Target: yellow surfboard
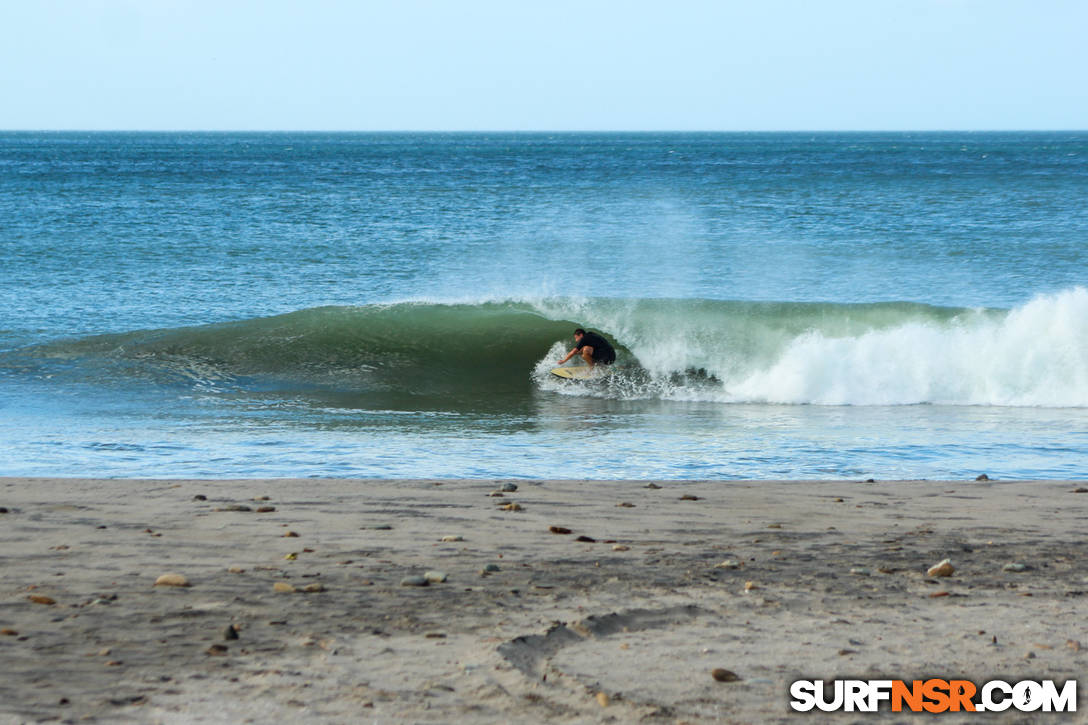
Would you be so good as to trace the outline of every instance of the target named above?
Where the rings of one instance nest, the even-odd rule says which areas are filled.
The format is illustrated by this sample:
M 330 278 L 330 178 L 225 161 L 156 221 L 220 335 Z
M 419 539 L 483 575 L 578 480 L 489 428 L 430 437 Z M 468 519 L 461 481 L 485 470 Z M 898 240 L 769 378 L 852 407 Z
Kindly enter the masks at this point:
M 611 371 L 611 367 L 600 365 L 592 368 L 587 365 L 577 365 L 579 366 L 560 367 L 554 368 L 549 372 L 557 377 L 570 380 L 583 380 L 597 379 L 608 375 Z

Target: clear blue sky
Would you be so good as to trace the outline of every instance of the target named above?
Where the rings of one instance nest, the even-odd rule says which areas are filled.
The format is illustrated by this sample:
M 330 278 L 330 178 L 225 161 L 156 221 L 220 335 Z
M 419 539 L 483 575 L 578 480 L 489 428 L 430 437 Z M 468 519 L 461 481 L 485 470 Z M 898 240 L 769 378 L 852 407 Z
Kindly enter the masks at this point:
M 625 130 L 1088 129 L 1088 0 L 658 0 L 654 2 L 596 0 L 357 0 L 0 0 L 0 129 Z

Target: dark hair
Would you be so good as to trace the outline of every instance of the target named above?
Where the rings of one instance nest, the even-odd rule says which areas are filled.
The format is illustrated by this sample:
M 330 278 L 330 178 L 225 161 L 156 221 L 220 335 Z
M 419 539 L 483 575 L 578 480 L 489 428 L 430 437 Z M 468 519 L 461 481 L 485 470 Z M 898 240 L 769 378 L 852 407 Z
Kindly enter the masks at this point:
M 583 335 L 585 334 L 585 330 L 581 328 L 577 328 L 574 332 L 573 334 L 576 335 Z

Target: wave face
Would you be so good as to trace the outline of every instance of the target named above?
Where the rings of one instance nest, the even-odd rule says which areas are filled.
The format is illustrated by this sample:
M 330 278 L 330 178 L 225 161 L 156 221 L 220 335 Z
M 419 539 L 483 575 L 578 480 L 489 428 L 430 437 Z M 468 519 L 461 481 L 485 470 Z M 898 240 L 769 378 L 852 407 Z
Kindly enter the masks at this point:
M 322 307 L 271 317 L 199 327 L 129 332 L 54 343 L 33 349 L 35 356 L 79 362 L 107 362 L 123 376 L 216 386 L 325 388 L 354 393 L 382 392 L 409 395 L 529 395 L 534 389 L 578 395 L 744 403 L 844 405 L 905 405 L 909 404 L 1088 407 L 1088 290 L 1077 288 L 1035 299 L 1012 310 L 950 308 L 911 303 L 838 304 L 741 302 L 669 299 L 556 299 L 453 304 L 418 302 L 352 307 Z M 600 386 L 573 385 L 547 376 L 547 370 L 571 344 L 571 331 L 579 325 L 601 331 L 616 343 L 619 354 L 616 373 Z
M 151 377 L 158 382 L 189 381 L 211 385 L 320 387 L 347 392 L 386 392 L 422 395 L 481 392 L 507 393 L 529 389 L 528 373 L 550 343 L 573 330 L 573 324 L 547 320 L 523 305 L 503 303 L 465 304 L 402 303 L 356 307 L 319 307 L 271 317 L 205 326 L 104 335 L 42 346 L 37 350 L 49 357 L 119 363 L 126 376 Z

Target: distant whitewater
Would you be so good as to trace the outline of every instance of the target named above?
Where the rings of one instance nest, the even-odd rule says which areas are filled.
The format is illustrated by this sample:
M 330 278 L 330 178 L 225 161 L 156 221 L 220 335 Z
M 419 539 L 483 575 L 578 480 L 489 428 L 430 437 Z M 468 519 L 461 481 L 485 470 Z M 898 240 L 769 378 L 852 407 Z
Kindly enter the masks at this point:
M 743 403 L 839 405 L 962 405 L 1088 407 L 1088 290 L 1077 288 L 1037 298 L 1012 310 L 947 308 L 911 303 L 848 304 L 656 299 L 558 299 L 451 304 L 424 302 L 310 309 L 273 317 L 197 327 L 139 331 L 60 342 L 19 352 L 46 365 L 63 361 L 68 372 L 118 384 L 135 378 L 164 384 L 250 388 L 297 386 L 360 393 L 393 391 L 409 395 L 487 396 L 530 393 L 533 388 L 572 395 Z M 551 378 L 546 372 L 571 345 L 570 333 L 580 324 L 602 331 L 619 349 L 617 372 L 606 385 L 584 386 Z

